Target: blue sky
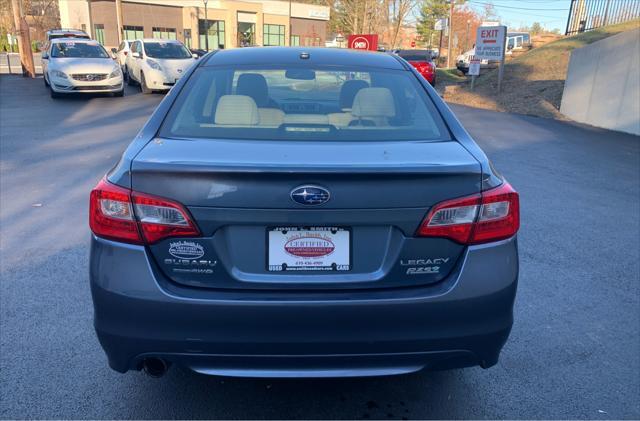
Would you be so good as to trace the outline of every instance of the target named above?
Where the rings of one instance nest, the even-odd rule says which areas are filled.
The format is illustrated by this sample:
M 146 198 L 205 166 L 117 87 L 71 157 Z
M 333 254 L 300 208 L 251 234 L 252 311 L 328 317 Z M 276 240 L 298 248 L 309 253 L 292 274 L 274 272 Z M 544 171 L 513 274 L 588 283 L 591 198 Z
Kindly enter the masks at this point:
M 502 23 L 506 23 L 511 27 L 517 27 L 523 25 L 530 26 L 534 22 L 539 22 L 547 29 L 559 28 L 563 33 L 565 28 L 571 1 L 572 0 L 467 0 L 466 4 L 470 7 L 482 12 L 485 3 L 492 3 L 501 18 Z

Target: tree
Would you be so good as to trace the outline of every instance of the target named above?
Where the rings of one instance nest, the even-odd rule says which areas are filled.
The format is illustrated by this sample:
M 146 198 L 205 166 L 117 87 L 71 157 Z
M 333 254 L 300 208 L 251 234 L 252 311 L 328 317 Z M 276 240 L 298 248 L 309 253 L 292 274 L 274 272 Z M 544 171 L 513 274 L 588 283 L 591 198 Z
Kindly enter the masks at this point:
M 390 16 L 393 27 L 392 39 L 390 41 L 390 48 L 392 49 L 396 48 L 400 30 L 410 12 L 417 6 L 417 0 L 390 0 Z
M 420 15 L 418 19 L 417 30 L 418 33 L 426 43 L 430 43 L 432 37 L 439 36 L 441 31 L 435 31 L 434 27 L 436 22 L 438 19 L 447 18 L 449 11 L 449 4 L 447 0 L 424 0 L 420 9 Z
M 542 25 L 538 22 L 533 22 L 529 31 L 531 35 L 534 35 L 539 34 L 544 31 Z
M 496 10 L 494 5 L 490 2 L 486 2 L 488 3 L 485 3 L 483 8 L 483 12 L 481 16 L 482 21 L 497 21 L 501 20 Z

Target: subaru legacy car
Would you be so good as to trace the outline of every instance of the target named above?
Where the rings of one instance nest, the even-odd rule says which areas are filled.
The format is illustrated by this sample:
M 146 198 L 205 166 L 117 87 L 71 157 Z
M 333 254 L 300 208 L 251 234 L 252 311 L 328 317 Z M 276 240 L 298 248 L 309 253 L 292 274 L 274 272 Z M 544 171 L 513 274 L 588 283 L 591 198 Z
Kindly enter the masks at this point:
M 286 48 L 246 48 L 209 53 L 189 69 L 155 111 L 110 172 L 94 188 L 90 196 L 91 257 L 90 278 L 97 335 L 114 371 L 142 370 L 160 377 L 172 364 L 203 374 L 258 377 L 330 377 L 387 375 L 479 365 L 485 368 L 495 365 L 510 332 L 518 274 L 519 195 L 497 171 L 428 82 L 408 63 L 395 55 L 345 50 Z
M 70 93 L 111 93 L 120 97 L 124 95 L 123 75 L 119 65 L 97 41 L 93 40 L 66 38 L 57 38 L 52 40 L 48 48 L 42 55 L 43 78 L 45 86 L 49 87 L 51 98 L 57 98 Z

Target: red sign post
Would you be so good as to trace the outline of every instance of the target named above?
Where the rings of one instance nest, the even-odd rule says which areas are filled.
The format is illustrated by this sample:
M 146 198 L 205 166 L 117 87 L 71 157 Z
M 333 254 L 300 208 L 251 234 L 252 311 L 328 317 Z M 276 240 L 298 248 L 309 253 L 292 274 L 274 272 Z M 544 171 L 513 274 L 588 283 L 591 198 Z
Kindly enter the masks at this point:
M 348 48 L 353 49 L 364 50 L 377 51 L 378 45 L 378 34 L 363 34 L 359 35 L 350 35 L 348 38 Z

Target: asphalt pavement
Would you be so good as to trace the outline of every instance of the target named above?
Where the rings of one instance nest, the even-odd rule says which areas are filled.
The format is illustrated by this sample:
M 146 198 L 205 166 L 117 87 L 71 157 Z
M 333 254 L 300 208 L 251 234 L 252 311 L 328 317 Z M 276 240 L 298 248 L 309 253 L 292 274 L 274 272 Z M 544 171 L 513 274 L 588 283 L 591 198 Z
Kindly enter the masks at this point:
M 387 378 L 300 380 L 245 379 L 206 377 L 174 368 L 162 379 L 152 379 L 139 372 L 120 374 L 110 370 L 92 328 L 92 307 L 88 281 L 88 192 L 116 160 L 163 96 L 143 95 L 128 87 L 124 98 L 86 97 L 52 100 L 41 80 L 2 75 L 0 85 L 0 418 L 360 418 L 405 419 L 428 418 L 640 418 L 640 137 L 575 124 L 455 106 L 454 111 L 521 195 L 522 227 L 519 236 L 521 268 L 513 331 L 497 366 L 487 370 L 475 368 L 443 372 L 426 372 Z

